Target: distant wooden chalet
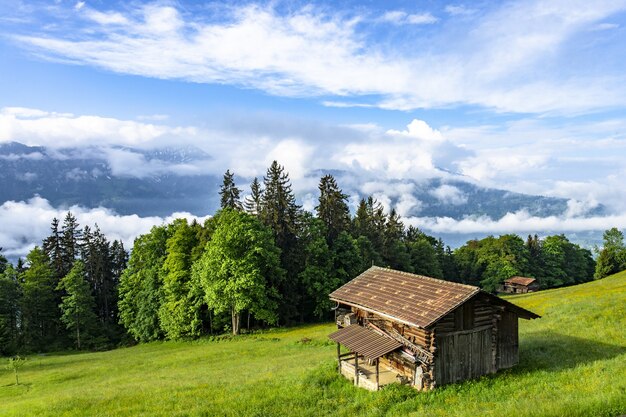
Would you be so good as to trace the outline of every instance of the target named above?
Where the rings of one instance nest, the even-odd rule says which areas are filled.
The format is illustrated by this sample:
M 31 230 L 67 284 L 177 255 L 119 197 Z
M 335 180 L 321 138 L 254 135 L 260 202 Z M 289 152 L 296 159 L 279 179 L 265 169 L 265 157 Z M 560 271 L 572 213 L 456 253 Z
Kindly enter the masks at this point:
M 373 267 L 330 294 L 330 299 L 337 303 L 336 316 L 338 330 L 328 337 L 337 343 L 338 366 L 341 373 L 359 386 L 375 390 L 384 385 L 397 381 L 407 383 L 420 390 L 477 377 L 518 364 L 518 318 L 533 319 L 540 316 L 474 287 L 378 267 Z M 350 351 L 342 353 L 341 345 Z
M 537 279 L 526 277 L 514 276 L 504 281 L 504 282 L 500 289 L 500 292 L 509 293 L 527 293 L 536 291 L 539 289 L 539 285 L 536 280 Z

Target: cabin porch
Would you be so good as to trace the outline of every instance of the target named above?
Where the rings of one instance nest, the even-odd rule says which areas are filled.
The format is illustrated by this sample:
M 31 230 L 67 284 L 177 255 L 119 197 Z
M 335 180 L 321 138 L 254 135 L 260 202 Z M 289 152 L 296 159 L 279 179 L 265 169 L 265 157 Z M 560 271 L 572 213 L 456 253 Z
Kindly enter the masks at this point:
M 379 364 L 379 359 L 372 361 L 368 361 L 362 355 L 357 359 L 355 353 L 347 353 L 340 356 L 338 365 L 339 371 L 343 376 L 352 381 L 357 386 L 373 391 L 377 391 L 382 387 L 390 384 L 399 382 L 399 374 L 390 368 L 386 366 Z

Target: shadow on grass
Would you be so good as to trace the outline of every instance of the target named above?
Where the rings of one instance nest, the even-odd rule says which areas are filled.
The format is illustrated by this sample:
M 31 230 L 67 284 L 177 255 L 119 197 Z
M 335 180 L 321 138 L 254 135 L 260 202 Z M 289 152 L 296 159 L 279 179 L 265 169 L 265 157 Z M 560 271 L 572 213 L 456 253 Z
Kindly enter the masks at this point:
M 626 353 L 626 346 L 615 345 L 577 337 L 555 333 L 537 333 L 526 336 L 520 346 L 520 365 L 512 369 L 513 373 L 539 370 L 554 371 L 559 371 L 576 367 L 580 365 L 590 364 L 596 361 L 610 359 Z

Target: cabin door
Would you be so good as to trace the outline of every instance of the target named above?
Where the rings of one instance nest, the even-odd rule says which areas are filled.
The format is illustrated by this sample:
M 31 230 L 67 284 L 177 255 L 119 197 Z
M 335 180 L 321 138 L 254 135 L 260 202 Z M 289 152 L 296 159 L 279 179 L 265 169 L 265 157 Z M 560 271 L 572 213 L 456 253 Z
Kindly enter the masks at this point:
M 438 384 L 443 384 L 452 383 L 478 377 L 491 372 L 492 366 L 492 347 L 491 338 L 492 332 L 490 328 L 475 332 L 466 332 L 438 336 L 438 354 L 436 368 L 438 369 L 437 376 L 437 380 Z

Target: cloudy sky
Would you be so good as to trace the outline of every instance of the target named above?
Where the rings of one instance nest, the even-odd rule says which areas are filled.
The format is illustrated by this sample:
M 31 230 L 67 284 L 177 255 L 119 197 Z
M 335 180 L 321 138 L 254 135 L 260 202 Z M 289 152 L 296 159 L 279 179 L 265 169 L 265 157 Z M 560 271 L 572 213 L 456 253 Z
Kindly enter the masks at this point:
M 99 147 L 107 151 L 113 168 L 120 174 L 140 176 L 157 169 L 131 156 L 113 152 L 110 147 L 116 145 L 150 148 L 173 145 L 198 147 L 212 157 L 201 166 L 171 168 L 220 174 L 228 167 L 244 180 L 262 174 L 273 158 L 285 165 L 305 206 L 317 186 L 307 175 L 310 170 L 329 169 L 352 171 L 360 178 L 378 178 L 356 186 L 385 200 L 385 192 L 400 195 L 406 209 L 420 204 L 401 181 L 435 177 L 459 178 L 487 187 L 571 199 L 570 209 L 560 217 L 538 219 L 519 212 L 500 219 L 411 218 L 406 221 L 440 232 L 485 230 L 490 233 L 541 230 L 602 230 L 611 226 L 626 227 L 626 91 L 626 1 L 498 1 L 444 2 L 425 0 L 402 1 L 282 2 L 90 1 L 34 1 L 2 0 L 0 4 L 0 140 L 53 147 Z M 36 198 L 0 205 L 5 231 L 16 215 L 41 209 L 48 214 L 62 210 Z M 110 210 L 73 207 L 90 219 L 117 218 Z M 444 201 L 463 201 L 455 188 L 446 187 L 433 191 Z M 599 204 L 606 205 L 608 217 L 586 218 L 585 211 Z M 161 219 L 146 219 L 143 230 Z M 0 230 L 6 249 L 9 232 Z

